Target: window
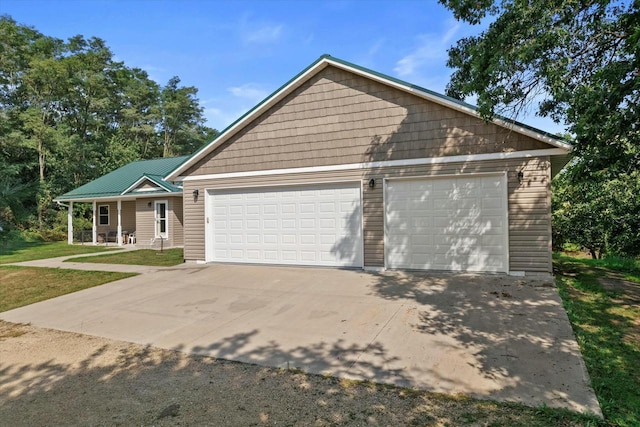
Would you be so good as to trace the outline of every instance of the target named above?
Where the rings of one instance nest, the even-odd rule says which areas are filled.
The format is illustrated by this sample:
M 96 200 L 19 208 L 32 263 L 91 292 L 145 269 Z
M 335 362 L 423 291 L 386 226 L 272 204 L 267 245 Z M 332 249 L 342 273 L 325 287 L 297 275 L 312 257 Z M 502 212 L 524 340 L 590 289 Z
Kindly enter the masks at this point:
M 108 226 L 109 224 L 109 205 L 100 205 L 99 208 L 99 220 L 98 224 L 102 226 Z

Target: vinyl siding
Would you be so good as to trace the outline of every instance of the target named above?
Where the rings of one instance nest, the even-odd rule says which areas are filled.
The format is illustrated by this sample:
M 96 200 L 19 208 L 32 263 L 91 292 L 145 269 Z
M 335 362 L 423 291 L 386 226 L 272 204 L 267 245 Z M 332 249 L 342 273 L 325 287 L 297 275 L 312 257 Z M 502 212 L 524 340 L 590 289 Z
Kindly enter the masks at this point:
M 136 245 L 143 246 L 159 247 L 160 243 L 155 241 L 155 201 L 167 201 L 169 234 L 167 240 L 162 243 L 168 247 L 183 246 L 184 240 L 182 202 L 182 196 L 176 197 L 142 198 L 136 200 L 137 221 L 136 240 Z
M 110 231 L 117 231 L 117 202 L 98 202 L 96 205 L 96 214 L 97 234 L 106 234 Z M 123 201 L 121 205 L 121 219 L 122 231 L 126 231 L 131 232 L 135 230 L 136 226 L 136 205 L 134 201 Z M 99 225 L 99 206 L 109 205 L 109 226 L 103 226 Z
M 189 169 L 184 175 L 195 175 L 341 164 L 513 151 L 550 148 L 547 144 L 454 110 L 334 67 L 330 65 L 279 102 Z
M 194 189 L 199 189 L 201 195 L 196 202 L 190 197 L 185 198 L 184 210 L 185 240 L 185 260 L 205 260 L 205 219 L 204 197 L 206 190 L 218 188 L 308 184 L 362 180 L 363 191 L 364 267 L 384 267 L 384 216 L 383 179 L 420 176 L 429 177 L 467 173 L 507 172 L 508 190 L 509 242 L 510 271 L 519 271 L 551 273 L 550 174 L 550 162 L 548 157 L 537 158 L 442 164 L 387 168 L 264 176 L 192 181 L 184 181 L 184 194 L 191 194 Z M 368 187 L 369 178 L 376 178 L 376 185 L 373 190 Z M 522 170 L 524 174 L 523 182 L 518 182 L 517 173 Z
M 149 246 L 152 244 L 152 240 L 155 236 L 154 221 L 155 221 L 154 214 L 154 199 L 150 198 L 143 198 L 141 199 L 136 199 L 136 245 L 143 246 Z
M 184 242 L 183 223 L 183 197 L 173 197 L 169 199 L 170 218 L 171 222 L 170 227 L 170 232 L 172 236 L 172 246 L 183 246 Z

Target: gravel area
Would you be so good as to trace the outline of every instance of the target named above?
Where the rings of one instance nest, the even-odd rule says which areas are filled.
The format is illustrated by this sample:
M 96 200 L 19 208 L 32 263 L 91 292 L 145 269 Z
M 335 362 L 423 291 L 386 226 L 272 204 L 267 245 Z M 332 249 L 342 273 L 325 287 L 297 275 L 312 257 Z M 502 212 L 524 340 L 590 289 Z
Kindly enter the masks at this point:
M 549 425 L 576 425 L 566 418 L 539 418 L 539 411 L 517 405 L 474 400 L 461 396 L 455 397 L 393 387 L 306 374 L 296 371 L 270 368 L 195 356 L 96 337 L 8 323 L 0 321 L 0 425 L 14 426 L 53 425 L 205 425 L 225 426 L 282 425 L 296 426 L 357 425 Z

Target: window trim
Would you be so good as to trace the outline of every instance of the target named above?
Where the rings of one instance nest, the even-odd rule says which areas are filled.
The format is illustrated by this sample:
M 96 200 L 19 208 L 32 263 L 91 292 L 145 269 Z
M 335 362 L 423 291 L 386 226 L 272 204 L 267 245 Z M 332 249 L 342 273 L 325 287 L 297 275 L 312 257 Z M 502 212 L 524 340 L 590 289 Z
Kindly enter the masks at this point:
M 98 206 L 98 226 L 110 226 L 110 205 L 106 204 L 104 204 Z M 106 224 L 102 223 L 102 219 L 104 215 L 100 212 L 102 207 L 106 207 L 107 208 L 106 219 L 107 217 L 107 222 Z

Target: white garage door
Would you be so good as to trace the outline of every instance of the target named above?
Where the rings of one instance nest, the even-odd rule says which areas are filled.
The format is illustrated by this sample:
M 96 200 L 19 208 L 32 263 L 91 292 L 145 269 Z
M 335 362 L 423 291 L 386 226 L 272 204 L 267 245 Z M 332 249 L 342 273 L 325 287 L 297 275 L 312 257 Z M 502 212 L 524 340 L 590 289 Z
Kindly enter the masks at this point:
M 209 191 L 210 215 L 209 239 L 207 261 L 304 265 L 361 267 L 363 255 L 361 228 L 360 183 L 233 190 L 213 190 Z
M 388 181 L 385 196 L 386 233 L 385 250 L 387 267 L 392 268 L 467 271 L 508 272 L 508 263 L 506 178 L 502 175 Z

